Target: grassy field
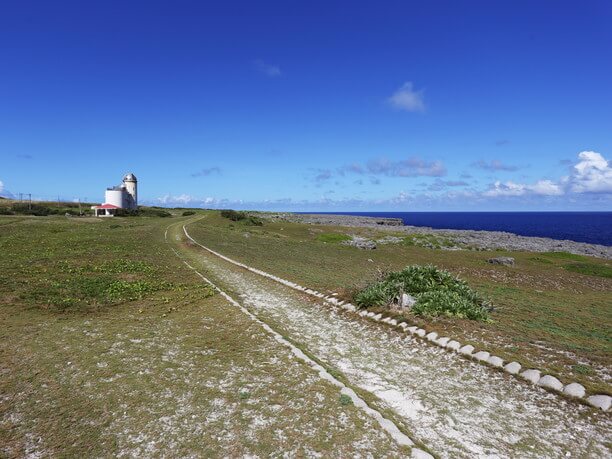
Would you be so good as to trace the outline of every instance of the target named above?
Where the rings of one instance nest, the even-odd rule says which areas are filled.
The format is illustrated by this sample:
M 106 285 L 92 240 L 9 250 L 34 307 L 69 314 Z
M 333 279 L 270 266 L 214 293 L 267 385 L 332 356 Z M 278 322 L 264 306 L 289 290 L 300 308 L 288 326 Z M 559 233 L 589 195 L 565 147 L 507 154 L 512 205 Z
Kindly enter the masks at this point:
M 490 322 L 442 318 L 426 319 L 410 315 L 410 321 L 491 351 L 507 360 L 516 360 L 528 367 L 545 368 L 565 381 L 579 381 L 592 391 L 609 393 L 612 317 L 610 263 L 603 260 L 562 253 L 539 254 L 522 252 L 451 251 L 435 248 L 452 245 L 452 241 L 434 241 L 429 238 L 410 236 L 400 244 L 379 244 L 377 250 L 365 251 L 340 244 L 349 233 L 378 239 L 391 233 L 378 233 L 376 229 L 330 227 L 266 221 L 261 228 L 230 221 L 211 211 L 205 218 L 190 226 L 190 233 L 204 244 L 237 260 L 321 291 L 336 292 L 351 300 L 356 292 L 386 272 L 401 269 L 410 264 L 432 264 L 458 275 L 494 304 Z M 516 265 L 512 267 L 492 265 L 486 262 L 491 256 L 514 256 Z
M 241 312 L 203 284 L 172 252 L 164 240 L 164 229 L 186 218 L 117 218 L 111 219 L 1 216 L 0 229 L 0 457 L 184 456 L 219 457 L 250 455 L 269 456 L 281 451 L 301 457 L 316 452 L 337 458 L 372 453 L 394 456 L 405 453 L 362 412 L 342 398 L 336 388 L 325 382 Z

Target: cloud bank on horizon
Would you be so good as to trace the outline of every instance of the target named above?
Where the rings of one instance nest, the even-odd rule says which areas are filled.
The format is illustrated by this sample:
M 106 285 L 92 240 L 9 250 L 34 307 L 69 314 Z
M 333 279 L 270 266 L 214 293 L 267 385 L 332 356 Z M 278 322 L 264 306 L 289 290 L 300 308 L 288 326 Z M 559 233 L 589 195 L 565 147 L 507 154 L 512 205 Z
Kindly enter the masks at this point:
M 542 179 L 532 183 L 523 183 L 510 180 L 502 181 L 496 180 L 483 190 L 471 188 L 469 182 L 462 180 L 443 180 L 439 178 L 448 174 L 443 162 L 437 161 L 429 162 L 416 158 L 401 161 L 375 160 L 363 165 L 357 163 L 339 167 L 335 170 L 328 169 L 315 171 L 314 181 L 319 188 L 324 183 L 339 177 L 368 175 L 373 178 L 378 175 L 388 177 L 437 177 L 435 181 L 424 190 L 412 192 L 401 191 L 396 195 L 378 199 L 361 199 L 351 198 L 335 199 L 325 196 L 315 200 L 286 198 L 255 201 L 244 199 L 235 200 L 215 197 L 199 197 L 188 194 L 173 195 L 169 194 L 154 199 L 151 203 L 166 206 L 189 206 L 209 208 L 237 207 L 246 209 L 301 210 L 339 210 L 378 209 L 391 210 L 399 206 L 404 209 L 419 203 L 426 206 L 436 203 L 465 203 L 470 201 L 478 205 L 497 202 L 502 199 L 507 203 L 517 202 L 521 203 L 524 198 L 545 198 L 549 204 L 557 202 L 559 198 L 572 199 L 585 194 L 595 196 L 597 200 L 606 202 L 612 205 L 612 165 L 602 154 L 592 151 L 583 151 L 578 154 L 576 163 L 571 166 L 568 175 L 562 176 L 556 180 Z M 494 160 L 487 163 L 485 169 L 507 171 L 513 171 L 517 169 L 506 167 L 496 167 L 500 163 Z M 474 166 L 483 168 L 481 163 Z M 455 190 L 456 186 L 464 189 Z

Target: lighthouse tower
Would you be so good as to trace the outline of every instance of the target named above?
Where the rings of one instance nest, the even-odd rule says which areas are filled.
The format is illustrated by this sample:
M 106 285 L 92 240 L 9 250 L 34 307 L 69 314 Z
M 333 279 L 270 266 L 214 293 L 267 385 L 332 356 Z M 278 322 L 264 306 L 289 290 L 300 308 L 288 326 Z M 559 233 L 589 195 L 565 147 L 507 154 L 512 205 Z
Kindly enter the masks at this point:
M 137 209 L 137 180 L 136 176 L 132 173 L 128 173 L 128 174 L 124 176 L 123 181 L 127 194 L 127 209 Z

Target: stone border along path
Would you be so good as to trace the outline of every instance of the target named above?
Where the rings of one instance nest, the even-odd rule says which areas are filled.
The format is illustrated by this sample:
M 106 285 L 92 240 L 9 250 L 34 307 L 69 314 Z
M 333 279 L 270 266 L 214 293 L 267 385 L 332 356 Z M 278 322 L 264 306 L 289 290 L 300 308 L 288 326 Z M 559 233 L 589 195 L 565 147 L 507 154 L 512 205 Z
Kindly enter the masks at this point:
M 410 326 L 405 322 L 398 323 L 395 319 L 363 310 L 358 312 L 356 307 L 352 304 L 343 302 L 332 296 L 327 296 L 315 290 L 310 289 L 231 259 L 195 241 L 188 233 L 185 224 L 182 229 L 188 239 L 210 253 L 230 263 L 294 289 L 318 298 L 331 305 L 339 307 L 348 312 L 355 313 L 364 318 L 399 328 L 413 335 L 452 352 L 456 352 L 466 358 L 470 358 L 484 365 L 502 370 L 509 374 L 556 394 L 562 394 L 573 400 L 586 403 L 591 406 L 605 411 L 609 410 L 612 404 L 612 397 L 605 394 L 596 394 L 585 398 L 586 390 L 581 384 L 574 382 L 564 386 L 556 377 L 546 374 L 542 375 L 542 371 L 537 369 L 528 369 L 521 372 L 522 365 L 515 361 L 504 364 L 504 360 L 485 351 L 474 352 L 475 348 L 471 345 L 462 346 L 460 342 L 449 337 L 440 337 L 436 331 L 429 332 L 416 326 Z
M 280 334 L 235 300 L 211 281 L 199 272 L 185 260 L 172 246 L 171 250 L 182 260 L 185 265 L 196 273 L 200 278 L 214 289 L 233 305 L 237 307 L 252 320 L 260 325 L 278 342 L 289 348 L 296 357 L 318 372 L 319 376 L 323 379 L 340 388 L 340 393 L 351 398 L 354 405 L 376 420 L 385 431 L 401 446 L 407 446 L 411 448 L 411 458 L 416 459 L 434 459 L 434 456 L 423 450 L 416 447 L 412 439 L 402 432 L 399 429 L 392 421 L 386 418 L 378 411 L 372 408 L 352 389 L 334 377 L 322 366 L 310 358 L 301 350 L 292 344 Z M 184 225 L 183 230 L 190 240 L 199 245 L 187 233 Z M 167 243 L 167 228 L 163 236 Z

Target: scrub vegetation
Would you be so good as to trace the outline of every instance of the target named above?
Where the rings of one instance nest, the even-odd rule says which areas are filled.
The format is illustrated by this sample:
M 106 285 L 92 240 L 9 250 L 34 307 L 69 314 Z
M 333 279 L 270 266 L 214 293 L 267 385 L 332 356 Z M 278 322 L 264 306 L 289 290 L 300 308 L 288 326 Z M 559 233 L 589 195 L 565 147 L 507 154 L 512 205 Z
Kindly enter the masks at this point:
M 255 216 L 250 215 L 246 212 L 230 210 L 221 210 L 221 216 L 230 220 L 234 222 L 239 222 L 246 225 L 257 226 L 262 226 L 263 224 L 262 220 Z
M 48 216 L 60 215 L 64 216 L 92 216 L 93 214 L 91 209 L 92 203 L 64 202 L 40 201 L 34 202 L 11 200 L 13 199 L 0 199 L 0 215 Z M 171 217 L 172 215 L 167 209 L 155 206 L 151 207 L 141 206 L 137 210 L 123 209 L 116 209 L 116 215 L 124 217 Z
M 440 270 L 433 266 L 421 266 L 416 265 L 407 267 L 401 271 L 389 273 L 381 280 L 370 285 L 355 295 L 355 301 L 360 307 L 385 306 L 401 303 L 402 295 L 406 293 L 416 298 L 416 302 L 411 310 L 414 314 L 431 317 L 442 316 L 452 316 L 474 320 L 486 321 L 489 316 L 488 312 L 489 307 L 483 298 L 463 281 L 447 271 Z

